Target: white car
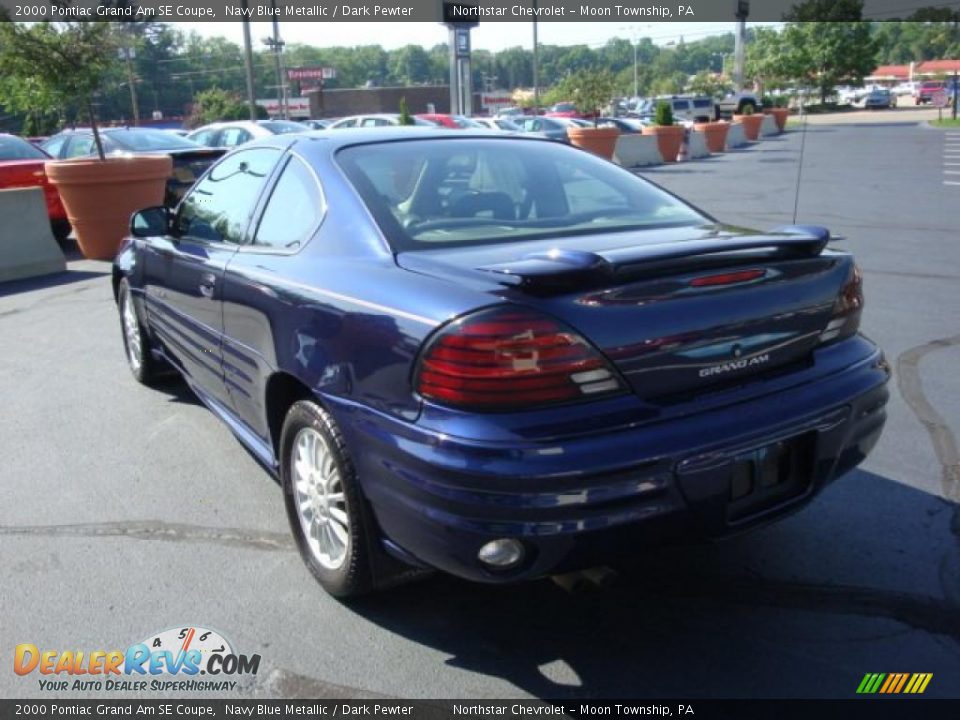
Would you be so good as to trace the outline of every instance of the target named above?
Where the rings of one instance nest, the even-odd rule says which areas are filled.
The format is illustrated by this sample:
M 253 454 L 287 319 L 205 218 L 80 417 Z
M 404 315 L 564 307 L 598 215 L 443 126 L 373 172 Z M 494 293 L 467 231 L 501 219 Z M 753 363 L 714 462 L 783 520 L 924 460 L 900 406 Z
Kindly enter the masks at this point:
M 268 120 L 248 121 L 228 121 L 213 123 L 198 128 L 190 133 L 187 138 L 204 146 L 215 147 L 232 148 L 253 140 L 282 134 L 310 132 L 310 128 L 300 123 L 282 120 Z
M 381 113 L 379 114 L 357 115 L 341 118 L 331 124 L 328 129 L 358 128 L 400 126 L 399 113 Z M 435 123 L 413 116 L 412 117 L 415 126 L 436 127 Z
M 489 129 L 510 132 L 523 132 L 523 128 L 511 120 L 506 118 L 470 118 L 475 122 Z

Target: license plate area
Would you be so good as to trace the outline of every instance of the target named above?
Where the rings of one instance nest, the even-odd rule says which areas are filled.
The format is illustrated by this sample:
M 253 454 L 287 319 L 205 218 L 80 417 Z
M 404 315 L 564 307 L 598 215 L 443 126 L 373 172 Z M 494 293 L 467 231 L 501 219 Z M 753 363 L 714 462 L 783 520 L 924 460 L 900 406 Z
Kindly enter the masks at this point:
M 816 434 L 811 432 L 740 453 L 735 457 L 731 470 L 727 518 L 730 523 L 740 522 L 767 511 L 806 493 L 811 481 L 815 451 Z

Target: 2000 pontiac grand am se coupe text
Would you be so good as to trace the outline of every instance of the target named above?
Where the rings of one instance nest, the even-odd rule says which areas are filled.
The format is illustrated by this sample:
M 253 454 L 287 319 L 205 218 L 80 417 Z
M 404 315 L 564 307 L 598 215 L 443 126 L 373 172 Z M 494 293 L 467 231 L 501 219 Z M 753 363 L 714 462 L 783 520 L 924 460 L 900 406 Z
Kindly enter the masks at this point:
M 864 459 L 883 429 L 889 369 L 879 348 L 858 333 L 862 302 L 861 276 L 850 254 L 826 248 L 830 235 L 823 228 L 789 227 L 763 234 L 725 226 L 640 178 L 588 153 L 542 139 L 472 131 L 456 133 L 410 128 L 277 136 L 225 155 L 193 188 L 174 212 L 155 207 L 136 214 L 113 276 L 130 369 L 145 384 L 169 364 L 281 482 L 292 529 L 306 564 L 330 593 L 348 597 L 382 585 L 402 567 L 435 568 L 477 581 L 505 582 L 588 566 L 666 539 L 725 535 L 783 516 Z

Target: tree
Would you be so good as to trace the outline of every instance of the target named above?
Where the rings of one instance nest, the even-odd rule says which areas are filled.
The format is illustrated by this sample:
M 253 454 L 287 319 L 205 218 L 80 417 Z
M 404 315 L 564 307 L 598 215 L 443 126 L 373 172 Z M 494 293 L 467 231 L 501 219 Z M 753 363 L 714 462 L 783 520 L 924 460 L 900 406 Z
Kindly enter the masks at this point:
M 69 104 L 75 104 L 91 125 L 99 157 L 105 159 L 94 110 L 94 97 L 100 88 L 116 54 L 115 35 L 111 24 L 103 22 L 43 22 L 30 25 L 0 21 L 0 103 L 16 112 L 57 112 Z
M 557 87 L 558 93 L 573 102 L 580 114 L 593 116 L 595 124 L 602 112 L 603 108 L 611 102 L 614 96 L 614 79 L 611 73 L 606 70 L 597 71 L 589 70 L 582 70 L 565 78 Z
M 215 87 L 198 93 L 194 99 L 193 110 L 189 122 L 189 127 L 197 127 L 218 121 L 239 120 L 249 119 L 249 109 L 245 101 L 240 96 Z
M 835 86 L 841 83 L 859 84 L 876 66 L 877 44 L 871 33 L 870 24 L 860 21 L 863 0 L 807 0 L 785 17 L 788 21 L 781 35 L 784 73 L 820 90 L 821 102 L 825 102 Z

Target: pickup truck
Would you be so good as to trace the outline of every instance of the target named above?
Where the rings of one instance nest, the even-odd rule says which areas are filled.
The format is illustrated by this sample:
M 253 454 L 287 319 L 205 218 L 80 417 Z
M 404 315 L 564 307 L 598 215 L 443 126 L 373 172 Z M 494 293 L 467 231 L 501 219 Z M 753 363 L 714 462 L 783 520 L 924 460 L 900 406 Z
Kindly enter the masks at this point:
M 719 112 L 720 116 L 724 118 L 729 118 L 734 114 L 743 114 L 747 106 L 751 106 L 754 112 L 760 111 L 761 103 L 758 97 L 754 93 L 748 92 L 740 92 L 729 95 L 718 102 Z

